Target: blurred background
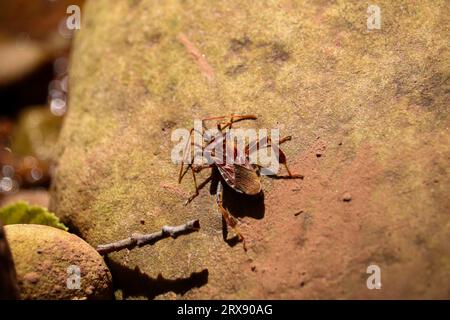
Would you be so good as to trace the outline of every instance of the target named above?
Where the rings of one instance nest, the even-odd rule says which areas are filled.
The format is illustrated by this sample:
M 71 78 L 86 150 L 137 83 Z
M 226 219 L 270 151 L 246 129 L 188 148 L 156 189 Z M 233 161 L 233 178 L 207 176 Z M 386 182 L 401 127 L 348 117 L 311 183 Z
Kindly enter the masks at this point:
M 0 206 L 21 200 L 47 207 L 49 199 L 48 192 L 55 160 L 55 146 L 68 106 L 68 89 L 69 85 L 68 68 L 72 38 L 75 31 L 67 29 L 66 20 L 71 14 L 66 12 L 69 5 L 77 5 L 82 8 L 83 0 L 0 0 Z

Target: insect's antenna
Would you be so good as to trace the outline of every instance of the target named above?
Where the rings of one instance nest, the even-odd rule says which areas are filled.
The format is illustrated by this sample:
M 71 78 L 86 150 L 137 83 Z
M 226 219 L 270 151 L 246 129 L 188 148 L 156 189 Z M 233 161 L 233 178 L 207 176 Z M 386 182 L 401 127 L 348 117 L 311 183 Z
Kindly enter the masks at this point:
M 258 116 L 254 115 L 237 115 L 231 114 L 233 115 L 221 116 L 204 118 L 203 121 L 207 121 L 218 120 L 229 119 L 231 116 L 234 120 L 232 121 L 235 122 L 245 120 L 256 120 Z
M 224 130 L 231 127 L 234 123 L 246 120 L 256 120 L 258 116 L 254 115 L 232 115 L 230 116 L 230 120 L 227 124 L 226 122 L 221 129 Z
M 235 118 L 234 122 L 244 120 L 256 120 L 257 118 L 257 116 L 255 115 L 233 115 L 234 120 Z

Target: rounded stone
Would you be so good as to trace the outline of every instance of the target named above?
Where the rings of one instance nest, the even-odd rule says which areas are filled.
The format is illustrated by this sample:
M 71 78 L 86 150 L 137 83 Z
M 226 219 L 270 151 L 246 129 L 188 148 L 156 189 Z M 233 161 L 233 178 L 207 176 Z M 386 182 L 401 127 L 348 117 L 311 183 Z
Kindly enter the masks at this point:
M 92 247 L 79 237 L 59 229 L 43 225 L 23 224 L 5 225 L 5 231 L 14 259 L 22 299 L 105 299 L 112 298 L 112 277 L 102 258 Z

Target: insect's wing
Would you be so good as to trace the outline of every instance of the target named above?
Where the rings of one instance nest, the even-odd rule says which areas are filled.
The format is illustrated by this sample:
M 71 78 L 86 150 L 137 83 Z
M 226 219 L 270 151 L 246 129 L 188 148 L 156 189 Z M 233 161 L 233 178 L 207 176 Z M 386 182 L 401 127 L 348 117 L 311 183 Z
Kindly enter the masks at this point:
M 255 170 L 252 168 L 241 165 L 235 164 L 227 164 L 223 165 L 216 165 L 221 175 L 227 184 L 229 186 L 236 191 L 242 193 L 249 195 L 256 195 L 260 193 L 262 188 L 260 178 Z
M 255 170 L 246 167 L 241 165 L 234 165 L 235 181 L 235 189 L 239 190 L 248 195 L 256 195 L 260 193 L 262 188 L 260 178 Z
M 236 189 L 235 180 L 235 172 L 234 167 L 233 165 L 223 164 L 225 165 L 220 165 L 216 164 L 219 171 L 221 175 L 227 184 L 228 185 L 232 188 L 236 190 Z M 237 191 L 241 191 L 239 190 L 237 190 Z

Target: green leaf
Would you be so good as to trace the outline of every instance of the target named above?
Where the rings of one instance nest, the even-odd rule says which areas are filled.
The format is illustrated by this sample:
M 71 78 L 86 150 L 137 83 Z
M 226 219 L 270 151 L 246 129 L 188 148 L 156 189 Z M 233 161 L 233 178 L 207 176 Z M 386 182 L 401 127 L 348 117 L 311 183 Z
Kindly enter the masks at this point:
M 0 219 L 4 225 L 13 224 L 35 224 L 46 225 L 68 231 L 67 227 L 59 221 L 59 218 L 55 214 L 50 212 L 46 209 L 42 207 L 30 205 L 25 202 L 19 202 L 6 206 L 0 209 Z

